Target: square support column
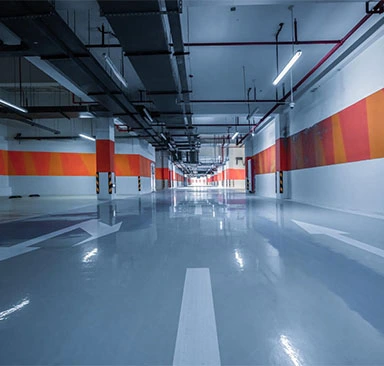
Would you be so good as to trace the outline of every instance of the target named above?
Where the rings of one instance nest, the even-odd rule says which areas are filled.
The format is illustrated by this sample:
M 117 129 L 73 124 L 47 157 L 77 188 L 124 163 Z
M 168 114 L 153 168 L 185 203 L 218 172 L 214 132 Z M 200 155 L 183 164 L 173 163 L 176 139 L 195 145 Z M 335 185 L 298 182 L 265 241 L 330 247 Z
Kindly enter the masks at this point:
M 155 157 L 156 163 L 156 190 L 160 190 L 169 188 L 169 180 L 170 176 L 169 169 L 169 152 L 164 150 L 159 150 L 157 151 L 156 152 L 156 159 Z
M 115 198 L 116 192 L 116 183 L 114 161 L 115 150 L 114 133 L 114 123 L 112 117 L 101 117 L 97 119 L 96 140 L 96 190 L 99 200 L 111 200 Z
M 290 198 L 290 186 L 289 163 L 289 148 L 288 144 L 289 126 L 289 118 L 288 114 L 285 114 L 276 116 L 275 120 L 276 146 L 276 197 L 281 199 Z

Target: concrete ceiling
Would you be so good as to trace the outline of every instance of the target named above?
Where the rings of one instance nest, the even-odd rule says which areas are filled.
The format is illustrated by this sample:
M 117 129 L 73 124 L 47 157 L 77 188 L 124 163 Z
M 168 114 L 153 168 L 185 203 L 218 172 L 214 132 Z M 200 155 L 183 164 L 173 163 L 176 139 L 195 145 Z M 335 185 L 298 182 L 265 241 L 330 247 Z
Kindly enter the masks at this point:
M 112 2 L 89 0 L 55 0 L 55 9 L 98 62 L 105 67 L 103 53 L 107 53 L 128 82 L 127 95 L 141 113 L 144 106 L 154 117 L 153 128 L 158 134 L 165 133 L 175 144 L 189 142 L 193 144 L 209 136 L 227 136 L 237 129 L 243 135 L 273 107 L 276 96 L 276 88 L 271 84 L 277 73 L 276 45 L 234 45 L 240 42 L 273 42 L 280 23 L 285 23 L 278 38 L 280 42 L 292 42 L 292 16 L 297 19 L 298 41 L 326 41 L 321 44 L 284 44 L 278 46 L 280 70 L 296 50 L 300 49 L 304 53 L 292 71 L 292 85 L 296 84 L 352 29 L 365 15 L 365 1 L 308 1 L 216 0 L 184 0 L 182 13 L 177 16 L 180 23 L 185 54 L 183 58 L 189 93 L 159 96 L 144 92 L 156 89 L 156 78 L 163 90 L 169 84 L 180 93 L 180 59 L 175 56 L 173 46 L 164 44 L 169 53 L 156 63 L 150 57 L 134 58 L 129 55 L 124 57 L 124 51 L 136 52 L 140 46 L 145 44 L 155 47 L 165 40 L 172 44 L 175 28 L 170 15 L 153 15 L 142 15 L 138 12 L 168 10 L 175 4 L 171 1 L 119 1 L 111 7 Z M 370 18 L 347 43 L 340 48 L 339 54 L 383 15 L 377 15 Z M 40 82 L 42 87 L 55 81 L 33 69 L 33 84 L 36 88 Z M 0 78 L 0 87 L 18 80 L 12 73 L 1 73 Z M 15 68 L 16 57 L 0 58 L 0 65 L 7 69 Z M 1 25 L 0 38 L 15 45 L 15 37 Z M 128 2 L 130 15 L 105 16 L 99 8 L 117 13 L 125 11 Z M 290 76 L 284 79 L 286 93 L 291 87 Z M 278 99 L 283 96 L 282 84 L 278 86 Z M 254 115 L 249 122 L 245 117 L 256 108 Z M 105 32 L 103 46 L 101 30 L 103 26 Z M 166 111 L 180 114 L 171 117 Z M 160 30 L 164 33 L 164 37 L 159 37 Z M 32 55 L 30 49 L 25 56 Z M 262 102 L 252 101 L 255 97 Z M 38 34 L 36 39 L 43 36 Z

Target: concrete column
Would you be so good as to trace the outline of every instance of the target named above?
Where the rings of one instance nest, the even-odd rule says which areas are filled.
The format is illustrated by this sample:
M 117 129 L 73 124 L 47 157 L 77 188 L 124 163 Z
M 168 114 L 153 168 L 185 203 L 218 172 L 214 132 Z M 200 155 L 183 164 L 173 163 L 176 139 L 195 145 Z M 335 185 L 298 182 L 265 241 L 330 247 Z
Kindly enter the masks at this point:
M 8 196 L 12 194 L 11 189 L 9 185 L 8 166 L 8 144 L 6 140 L 5 140 L 3 136 L 0 136 L 0 196 Z M 0 133 L 4 131 L 4 135 L 5 133 L 5 126 L 0 126 Z
M 169 153 L 168 151 L 158 150 L 160 151 L 156 151 L 156 190 L 160 190 L 169 188 L 168 187 L 169 175 Z
M 287 139 L 289 132 L 289 116 L 286 114 L 276 116 L 275 120 L 276 152 L 276 197 L 281 199 L 290 198 L 290 191 L 289 162 L 289 156 L 288 139 Z
M 253 149 L 254 140 L 254 136 L 251 136 L 246 140 L 245 145 L 245 160 L 246 182 L 246 190 L 250 193 L 254 193 L 254 184 L 255 178 L 254 173 L 252 168 L 253 164 L 253 162 L 252 158 L 254 154 L 253 152 L 254 148 Z
M 97 119 L 96 128 L 96 157 L 97 183 L 98 199 L 103 200 L 111 200 L 115 198 L 116 187 L 115 186 L 116 179 L 115 178 L 114 157 L 115 153 L 114 130 L 113 117 L 101 117 Z

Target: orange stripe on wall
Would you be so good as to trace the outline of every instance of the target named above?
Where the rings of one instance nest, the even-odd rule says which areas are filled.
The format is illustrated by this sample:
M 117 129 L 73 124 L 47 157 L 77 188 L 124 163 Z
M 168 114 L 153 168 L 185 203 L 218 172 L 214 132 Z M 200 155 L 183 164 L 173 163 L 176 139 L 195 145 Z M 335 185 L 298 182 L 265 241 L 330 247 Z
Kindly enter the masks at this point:
M 384 158 L 384 114 L 382 108 L 384 104 L 384 89 L 381 90 L 307 129 L 301 131 L 285 140 L 286 152 L 289 157 L 287 166 L 278 162 L 278 167 L 284 170 L 292 170 L 366 160 L 376 158 Z M 255 174 L 263 174 L 273 172 L 273 146 L 252 157 L 255 170 Z M 278 146 L 277 150 L 279 159 L 284 160 L 282 144 L 281 139 L 277 141 Z
M 8 154 L 8 162 L 9 166 L 8 173 L 13 176 L 19 175 L 34 176 L 91 176 L 95 175 L 96 167 L 95 154 L 83 153 L 33 152 L 9 151 Z
M 8 175 L 8 152 L 4 150 L 0 150 L 0 175 Z
M 384 103 L 384 88 L 370 96 L 366 100 L 367 115 L 369 136 L 370 154 L 371 159 L 384 157 L 384 115 L 383 111 Z
M 343 163 L 347 162 L 346 157 L 344 143 L 342 135 L 342 131 L 341 129 L 339 115 L 335 115 L 331 117 L 332 121 L 333 134 L 332 135 L 334 150 L 334 164 Z
M 184 176 L 177 173 L 176 174 L 176 181 L 183 182 L 184 180 Z
M 116 176 L 134 176 L 151 177 L 151 164 L 154 162 L 140 155 L 134 154 L 115 154 L 115 170 Z
M 0 151 L 0 175 L 25 176 L 94 176 L 96 172 L 96 154 L 92 153 L 73 153 L 51 152 Z M 136 176 L 151 177 L 151 160 L 136 154 L 120 154 L 115 156 L 116 176 Z
M 340 122 L 343 138 L 347 162 L 351 162 L 370 159 L 370 154 L 368 129 L 366 101 L 362 100 L 345 109 L 339 113 Z
M 276 160 L 276 145 L 271 146 L 265 150 L 257 154 L 252 157 L 253 165 L 254 170 L 255 174 L 264 174 L 271 173 L 275 172 Z
M 238 169 L 230 168 L 226 170 L 227 178 L 229 180 L 244 180 L 245 178 L 245 169 Z
M 169 169 L 167 168 L 156 168 L 156 179 L 159 180 L 168 180 L 169 176 Z

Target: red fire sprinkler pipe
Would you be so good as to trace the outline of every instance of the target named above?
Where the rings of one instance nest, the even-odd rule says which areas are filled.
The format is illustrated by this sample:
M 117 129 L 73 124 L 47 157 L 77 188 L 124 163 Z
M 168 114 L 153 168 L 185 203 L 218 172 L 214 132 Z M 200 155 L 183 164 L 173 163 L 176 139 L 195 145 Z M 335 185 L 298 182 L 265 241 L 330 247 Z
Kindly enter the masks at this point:
M 292 41 L 278 41 L 280 42 L 272 41 L 251 41 L 249 42 L 200 42 L 184 43 L 184 46 L 189 47 L 222 47 L 245 46 L 266 46 L 279 45 L 283 45 L 292 46 Z M 307 41 L 298 41 L 294 42 L 297 45 L 316 45 L 337 44 L 341 42 L 341 40 L 311 40 Z
M 342 46 L 374 13 L 369 13 L 362 18 L 340 41 L 341 42 L 337 44 L 311 69 L 293 88 L 293 92 L 296 92 L 299 87 L 311 76 Z M 284 95 L 262 118 L 248 133 L 241 138 L 237 145 L 241 144 L 249 135 L 275 111 L 291 94 L 291 91 L 290 91 Z M 373 8 L 376 9 L 380 8 L 384 0 L 380 0 L 378 4 Z

